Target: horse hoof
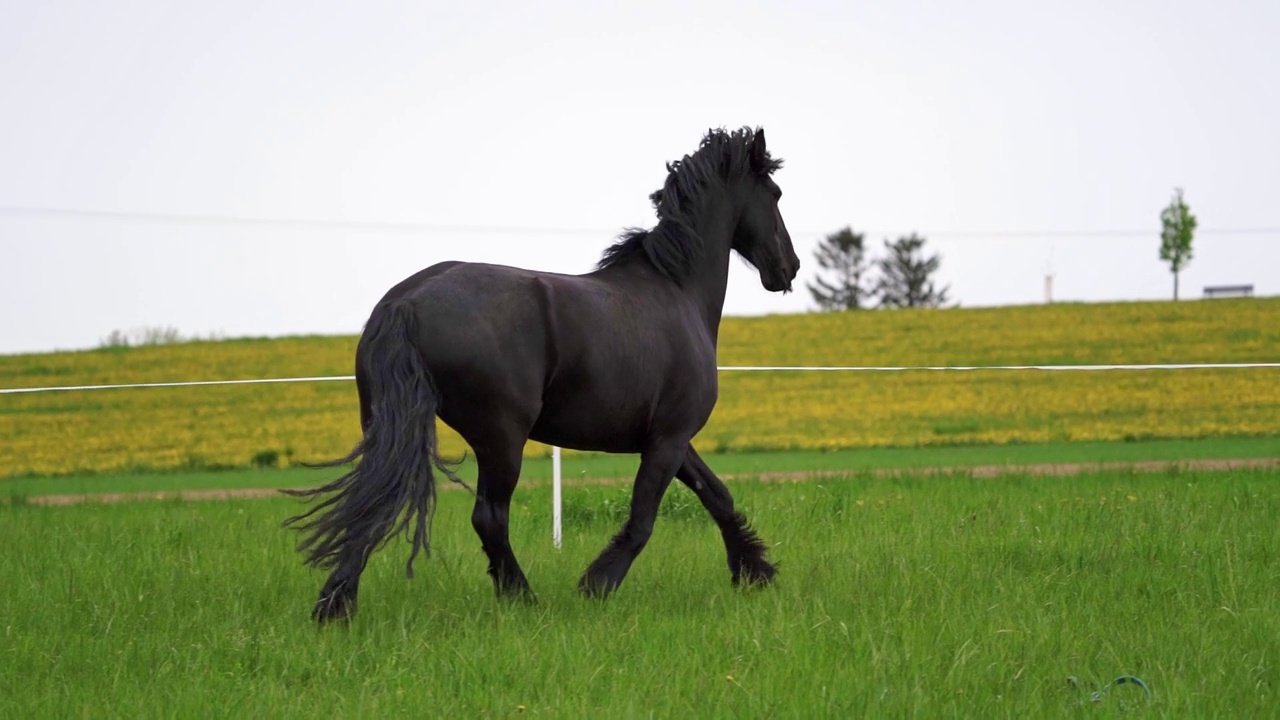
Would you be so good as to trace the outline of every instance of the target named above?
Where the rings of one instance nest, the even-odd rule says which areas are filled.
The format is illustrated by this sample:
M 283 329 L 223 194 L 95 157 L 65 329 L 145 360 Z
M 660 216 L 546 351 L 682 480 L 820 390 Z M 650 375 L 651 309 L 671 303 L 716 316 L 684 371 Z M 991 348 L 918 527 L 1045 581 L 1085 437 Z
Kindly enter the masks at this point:
M 606 598 L 617 588 L 618 584 L 610 582 L 607 578 L 593 578 L 589 576 L 583 576 L 579 582 L 578 586 L 578 590 L 580 594 L 587 598 L 602 600 Z
M 776 567 L 766 561 L 758 561 L 760 563 L 742 567 L 740 572 L 732 574 L 733 584 L 738 587 L 763 587 L 772 584 L 776 573 Z
M 312 611 L 312 618 L 321 625 L 337 622 L 349 621 L 356 613 L 356 604 L 354 599 L 336 596 L 329 596 L 319 598 Z

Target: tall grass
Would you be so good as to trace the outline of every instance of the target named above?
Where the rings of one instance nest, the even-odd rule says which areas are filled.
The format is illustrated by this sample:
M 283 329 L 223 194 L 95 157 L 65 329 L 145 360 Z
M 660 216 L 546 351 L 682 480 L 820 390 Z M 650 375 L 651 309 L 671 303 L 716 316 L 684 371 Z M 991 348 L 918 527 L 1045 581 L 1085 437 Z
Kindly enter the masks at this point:
M 270 716 L 599 717 L 1094 716 L 1097 712 L 1180 717 L 1271 717 L 1277 704 L 1280 645 L 1280 475 L 1274 471 L 1151 474 L 1105 473 L 1065 480 L 1012 477 L 996 480 L 861 477 L 834 483 L 734 484 L 735 491 L 782 567 L 776 587 L 745 593 L 730 588 L 717 531 L 682 487 L 669 493 L 653 540 L 619 593 L 605 603 L 582 600 L 573 590 L 577 575 L 616 529 L 625 510 L 627 487 L 573 487 L 567 498 L 565 548 L 551 550 L 546 489 L 523 492 L 513 512 L 513 542 L 541 599 L 535 607 L 495 601 L 462 492 L 442 495 L 432 558 L 411 582 L 402 577 L 406 547 L 398 542 L 375 556 L 362 585 L 361 614 L 350 626 L 316 630 L 306 616 L 322 577 L 302 568 L 278 522 L 296 507 L 287 500 L 46 508 L 20 504 L 0 510 L 0 717 Z M 1120 685 L 1095 706 L 1087 694 L 1127 675 L 1142 677 L 1155 694 L 1151 705 L 1134 686 Z

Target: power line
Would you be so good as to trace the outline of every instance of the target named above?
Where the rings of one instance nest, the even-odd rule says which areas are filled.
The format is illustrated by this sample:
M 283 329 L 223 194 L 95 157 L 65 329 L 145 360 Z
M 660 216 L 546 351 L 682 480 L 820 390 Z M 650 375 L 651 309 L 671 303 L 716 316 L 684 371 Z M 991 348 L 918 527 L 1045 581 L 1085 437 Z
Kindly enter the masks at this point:
M 362 231 L 401 234 L 439 234 L 574 235 L 611 236 L 619 234 L 622 229 L 516 226 L 461 225 L 431 223 L 311 219 L 93 210 L 28 206 L 0 206 L 0 216 L 58 220 L 88 220 L 193 225 Z M 1112 230 L 977 230 L 919 231 L 921 235 L 932 238 L 978 239 L 1097 238 L 1101 239 L 1148 238 L 1158 234 L 1158 229 L 1116 229 Z M 1262 227 L 1199 228 L 1198 235 L 1223 236 L 1280 235 L 1280 226 Z M 828 231 L 797 231 L 792 234 L 803 236 L 827 235 Z M 900 231 L 872 230 L 864 233 L 871 236 L 892 235 Z
M 167 224 L 309 229 L 367 231 L 402 234 L 463 233 L 480 234 L 618 234 L 620 229 L 565 228 L 506 226 L 460 225 L 405 222 L 327 220 L 163 213 L 89 210 L 42 207 L 0 206 L 0 215 L 15 217 L 62 220 L 94 220 Z

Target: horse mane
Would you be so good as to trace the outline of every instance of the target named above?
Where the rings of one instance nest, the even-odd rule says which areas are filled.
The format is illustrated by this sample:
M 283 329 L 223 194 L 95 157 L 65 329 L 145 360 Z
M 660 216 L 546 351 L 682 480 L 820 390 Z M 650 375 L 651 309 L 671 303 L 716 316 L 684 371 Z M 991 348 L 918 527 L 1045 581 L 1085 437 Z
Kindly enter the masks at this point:
M 698 198 L 708 184 L 715 181 L 728 182 L 751 172 L 749 154 L 757 130 L 746 127 L 730 132 L 720 129 L 709 130 L 694 153 L 667 165 L 668 175 L 662 188 L 650 195 L 659 221 L 652 229 L 632 228 L 626 229 L 616 242 L 605 250 L 597 268 L 604 269 L 643 256 L 663 275 L 677 282 L 687 278 L 698 265 L 704 252 L 704 245 L 693 226 L 692 210 Z M 764 172 L 770 174 L 781 167 L 783 161 L 767 156 Z

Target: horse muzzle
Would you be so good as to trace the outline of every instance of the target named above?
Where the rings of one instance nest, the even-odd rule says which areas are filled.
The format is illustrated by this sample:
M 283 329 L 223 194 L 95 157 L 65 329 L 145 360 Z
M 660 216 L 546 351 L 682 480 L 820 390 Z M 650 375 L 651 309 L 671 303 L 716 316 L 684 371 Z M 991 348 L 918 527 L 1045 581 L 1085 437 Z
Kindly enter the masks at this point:
M 779 292 L 788 293 L 792 291 L 794 278 L 796 273 L 791 270 L 779 271 L 775 270 L 762 277 L 762 283 L 766 290 L 773 292 Z
M 800 265 L 800 260 L 790 245 L 790 240 L 788 236 L 787 243 L 787 257 L 777 270 L 779 276 L 772 281 L 765 284 L 768 291 L 788 293 L 792 291 L 794 280 L 797 276 Z

